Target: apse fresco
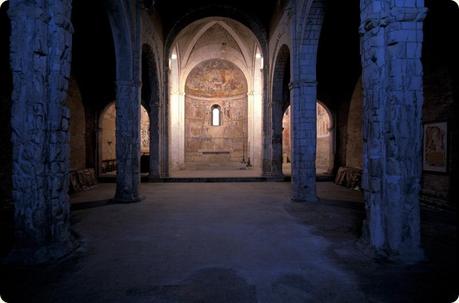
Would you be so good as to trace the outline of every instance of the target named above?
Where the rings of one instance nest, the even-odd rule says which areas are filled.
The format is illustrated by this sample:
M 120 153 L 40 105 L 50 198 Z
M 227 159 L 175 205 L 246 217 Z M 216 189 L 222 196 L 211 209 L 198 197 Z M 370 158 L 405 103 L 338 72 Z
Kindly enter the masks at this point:
M 231 169 L 235 168 L 239 169 L 241 161 L 246 160 L 247 140 L 247 86 L 245 78 L 241 70 L 232 63 L 217 59 L 203 62 L 193 69 L 187 79 L 186 87 L 185 110 L 185 160 L 187 169 Z M 212 124 L 212 110 L 218 107 L 221 110 L 217 127 Z
M 243 73 L 238 67 L 227 61 L 218 59 L 214 59 L 203 62 L 193 69 L 188 77 L 186 88 L 186 94 L 198 97 L 214 98 L 218 98 L 236 96 L 244 94 L 247 92 L 247 82 Z

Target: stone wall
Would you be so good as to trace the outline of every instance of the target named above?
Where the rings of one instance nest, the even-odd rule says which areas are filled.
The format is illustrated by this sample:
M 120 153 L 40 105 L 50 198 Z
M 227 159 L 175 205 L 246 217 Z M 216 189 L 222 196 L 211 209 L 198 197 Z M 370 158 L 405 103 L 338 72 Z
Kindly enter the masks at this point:
M 72 78 L 69 83 L 67 102 L 70 112 L 70 123 L 69 127 L 70 139 L 70 170 L 86 169 L 86 127 L 85 110 L 83 105 L 80 91 L 76 80 Z
M 346 133 L 346 146 L 345 144 L 346 161 L 345 166 L 350 167 L 362 169 L 363 165 L 363 137 L 362 133 L 363 121 L 363 98 L 362 83 L 360 78 L 357 83 L 351 100 L 349 109 Z
M 447 122 L 449 126 L 448 143 L 448 157 L 447 161 L 448 171 L 444 173 L 431 172 L 427 170 L 423 170 L 422 189 L 423 199 L 429 201 L 442 204 L 446 204 L 449 199 L 451 186 L 451 170 L 457 158 L 453 151 L 457 142 L 457 137 L 454 136 L 454 120 L 457 119 L 454 112 L 454 107 L 453 84 L 451 76 L 446 67 L 438 67 L 426 70 L 424 78 L 424 92 L 425 100 L 423 110 L 423 123 L 438 122 Z M 456 203 L 458 202 L 450 200 L 450 203 Z

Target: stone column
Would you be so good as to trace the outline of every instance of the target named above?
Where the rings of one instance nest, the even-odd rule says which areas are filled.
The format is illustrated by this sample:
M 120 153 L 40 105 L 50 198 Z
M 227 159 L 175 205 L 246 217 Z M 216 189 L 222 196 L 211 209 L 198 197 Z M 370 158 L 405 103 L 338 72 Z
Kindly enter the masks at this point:
M 271 157 L 271 177 L 283 177 L 282 166 L 282 154 L 282 145 L 283 129 L 282 125 L 283 115 L 283 104 L 282 100 L 273 100 L 272 111 L 272 135 L 271 146 L 272 150 Z
M 125 203 L 140 201 L 138 189 L 140 182 L 140 117 L 141 103 L 140 98 L 141 94 L 140 87 L 140 83 L 132 81 L 117 81 L 117 88 L 116 113 L 116 146 L 117 168 L 117 186 L 116 190 L 115 201 Z
M 161 116 L 159 121 L 160 123 L 160 145 L 159 149 L 160 153 L 160 177 L 165 178 L 169 177 L 169 133 L 170 135 L 169 128 L 169 111 L 167 106 L 169 98 L 165 97 L 168 94 L 163 91 L 162 94 L 162 99 L 160 109 Z M 164 78 L 167 79 L 167 77 Z
M 32 263 L 42 263 L 58 259 L 70 253 L 74 246 L 70 233 L 69 222 L 68 172 L 69 168 L 69 137 L 68 133 L 70 114 L 65 103 L 70 72 L 71 51 L 72 47 L 71 0 L 51 1 L 37 1 L 17 0 L 10 2 L 9 13 L 12 23 L 11 46 L 11 64 L 13 75 L 12 114 L 13 174 L 13 200 L 15 207 L 15 246 L 11 256 L 11 262 Z
M 316 128 L 317 110 L 317 84 L 315 81 L 311 82 L 305 81 L 295 81 L 290 83 L 291 103 L 291 127 L 292 131 L 291 136 L 292 140 L 291 144 L 292 152 L 292 200 L 296 202 L 314 202 L 318 201 L 316 193 L 316 148 L 317 132 Z
M 263 127 L 263 153 L 262 174 L 263 176 L 268 178 L 272 176 L 272 138 L 273 134 L 272 123 L 272 102 L 270 101 L 264 106 L 264 110 L 263 119 L 264 120 Z
M 160 138 L 160 116 L 159 118 L 160 109 L 159 100 L 152 100 L 150 103 L 150 114 L 149 112 L 150 120 L 150 168 L 149 179 L 151 180 L 160 179 L 160 146 L 159 142 Z
M 367 218 L 368 240 L 376 251 L 403 261 L 416 261 L 423 257 L 420 246 L 420 210 L 419 199 L 421 171 L 422 126 L 421 121 L 423 98 L 423 89 L 421 55 L 422 45 L 422 24 L 426 11 L 421 0 L 415 1 L 361 0 L 361 47 L 363 74 L 364 102 L 364 124 L 363 129 L 364 151 L 364 164 L 362 185 L 367 209 Z

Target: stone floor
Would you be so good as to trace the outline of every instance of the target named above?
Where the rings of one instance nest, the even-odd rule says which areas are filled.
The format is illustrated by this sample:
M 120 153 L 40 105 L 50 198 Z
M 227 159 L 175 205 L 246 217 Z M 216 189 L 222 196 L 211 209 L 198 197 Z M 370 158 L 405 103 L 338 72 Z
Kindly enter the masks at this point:
M 170 176 L 176 178 L 241 178 L 254 177 L 258 177 L 262 176 L 262 172 L 257 169 L 234 169 L 232 170 L 189 170 L 171 171 Z
M 202 170 L 193 170 L 189 169 L 181 170 L 174 170 L 170 172 L 170 178 L 255 178 L 260 177 L 263 175 L 261 170 L 252 168 L 245 169 L 224 169 Z M 291 164 L 283 164 L 283 172 L 284 176 L 289 177 L 291 176 Z M 98 177 L 105 178 L 116 178 L 116 171 L 102 174 Z M 316 172 L 318 176 L 324 176 L 330 174 L 324 169 L 318 168 Z M 148 177 L 148 173 L 143 173 L 141 177 Z
M 285 183 L 206 183 L 142 184 L 143 201 L 135 204 L 112 204 L 109 200 L 114 194 L 114 184 L 101 184 L 95 189 L 72 197 L 72 213 L 73 229 L 81 244 L 75 255 L 55 265 L 35 268 L 0 267 L 0 291 L 6 302 L 111 302 L 145 302 L 222 303 L 267 302 L 452 302 L 458 292 L 457 277 L 457 226 L 455 213 L 423 210 L 423 236 L 427 259 L 419 265 L 399 265 L 374 256 L 359 239 L 364 210 L 361 194 L 326 182 L 317 183 L 321 202 L 316 204 L 300 204 L 289 202 L 290 185 Z

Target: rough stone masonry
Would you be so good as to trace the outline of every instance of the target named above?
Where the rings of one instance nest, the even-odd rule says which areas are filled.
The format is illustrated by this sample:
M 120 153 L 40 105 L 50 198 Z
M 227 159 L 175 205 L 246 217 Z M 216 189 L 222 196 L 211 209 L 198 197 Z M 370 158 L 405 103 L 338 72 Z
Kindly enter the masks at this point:
M 13 187 L 13 198 L 15 205 L 15 234 L 16 244 L 11 257 L 25 263 L 37 263 L 59 258 L 73 250 L 69 226 L 68 177 L 69 165 L 69 111 L 65 104 L 70 68 L 72 43 L 71 0 L 51 1 L 33 1 L 19 0 L 10 2 L 9 14 L 12 22 L 11 59 L 14 86 L 12 98 Z

